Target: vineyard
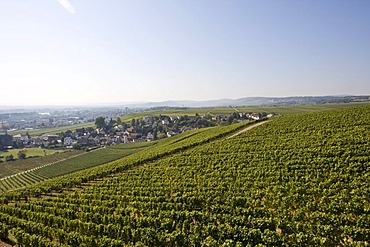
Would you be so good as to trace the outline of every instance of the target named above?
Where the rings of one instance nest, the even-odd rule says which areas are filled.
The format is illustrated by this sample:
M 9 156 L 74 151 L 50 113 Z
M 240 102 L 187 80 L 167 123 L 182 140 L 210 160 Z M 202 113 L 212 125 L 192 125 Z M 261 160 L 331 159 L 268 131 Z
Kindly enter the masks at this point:
M 0 165 L 0 178 L 13 175 L 17 173 L 35 168 L 44 165 L 56 162 L 60 160 L 68 158 L 72 156 L 74 156 L 82 152 L 84 152 L 80 150 L 71 150 L 73 151 L 56 153 L 52 155 L 48 155 L 40 157 L 36 157 L 24 159 L 22 160 L 18 159 L 14 161 L 10 162 L 1 162 Z
M 231 138 L 223 138 L 245 127 L 246 123 L 199 130 L 170 138 L 147 149 L 101 166 L 42 182 L 20 191 L 0 195 L 0 238 L 12 240 L 22 246 L 257 246 L 368 246 L 370 241 L 370 107 L 362 106 L 278 117 L 262 125 Z
M 143 150 L 148 147 L 152 146 L 156 142 L 144 142 L 142 143 L 137 143 L 123 144 L 95 150 L 83 153 L 70 157 L 30 169 L 4 178 L 0 178 L 0 192 L 13 190 L 28 186 L 37 183 L 41 181 L 60 176 L 104 164 L 127 156 Z

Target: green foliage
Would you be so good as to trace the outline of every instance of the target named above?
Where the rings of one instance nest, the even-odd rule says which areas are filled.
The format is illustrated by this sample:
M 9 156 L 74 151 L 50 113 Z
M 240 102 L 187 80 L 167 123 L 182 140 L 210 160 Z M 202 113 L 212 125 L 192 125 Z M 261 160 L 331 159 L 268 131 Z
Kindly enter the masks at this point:
M 92 167 L 101 165 L 121 158 L 125 157 L 134 153 L 142 150 L 146 146 L 140 147 L 141 146 L 135 147 L 128 145 L 126 149 L 123 145 L 118 145 L 116 146 L 98 149 L 88 152 L 79 155 L 70 159 L 61 161 L 56 164 L 39 169 L 34 172 L 39 175 L 50 178 L 56 177 L 77 171 Z
M 81 170 L 101 165 L 124 157 L 140 151 L 147 147 L 155 144 L 155 142 L 148 143 L 144 142 L 142 143 L 134 143 L 117 145 L 102 149 L 98 149 L 74 156 L 63 156 L 67 159 L 57 160 L 52 163 L 48 163 L 26 172 L 21 173 L 15 176 L 10 177 L 5 180 L 0 180 L 0 191 L 14 190 L 20 188 L 43 181 L 47 179 L 60 176 Z M 70 152 L 75 154 L 77 152 Z
M 6 156 L 5 155 L 5 160 L 8 161 L 13 161 L 14 160 L 14 156 L 11 154 Z
M 74 150 L 81 150 L 81 145 L 77 143 L 74 143 L 72 147 Z
M 198 130 L 161 141 L 153 147 L 104 165 L 43 183 L 20 194 L 4 194 L 0 211 L 0 220 L 15 237 L 19 244 L 30 245 L 53 242 L 75 246 L 284 246 L 368 246 L 370 233 L 370 165 L 370 107 L 357 107 L 350 109 L 341 109 L 300 115 L 282 116 L 230 139 L 220 138 L 246 125 L 236 125 Z M 42 193 L 50 192 L 64 184 L 73 183 L 78 185 L 93 179 L 97 182 L 89 183 L 87 187 L 71 193 L 50 194 L 39 199 L 25 201 L 25 194 L 38 191 Z M 6 204 L 9 199 L 20 201 Z
M 63 150 L 53 149 L 32 148 L 25 148 L 21 150 L 24 151 L 25 151 L 27 155 L 27 157 L 32 157 L 41 156 L 54 154 L 59 152 L 63 152 Z M 20 150 L 18 149 L 11 149 L 4 152 L 0 152 L 0 155 L 7 155 L 11 154 L 14 156 L 12 157 L 17 157 Z
M 18 157 L 18 159 L 26 159 L 26 154 L 27 150 L 19 150 L 17 155 Z
M 8 227 L 7 225 L 2 223 L 1 221 L 0 223 L 0 239 L 7 239 L 8 237 Z
M 82 151 L 74 151 L 55 153 L 52 155 L 48 155 L 40 157 L 32 157 L 32 159 L 29 151 L 27 151 L 28 158 L 24 160 L 20 160 L 18 159 L 11 163 L 11 164 L 4 162 L 0 164 L 0 178 L 2 178 L 8 176 L 38 167 L 59 161 L 75 155 L 81 152 Z
M 121 125 L 122 123 L 122 119 L 119 117 L 118 116 L 115 120 L 115 122 L 117 125 Z

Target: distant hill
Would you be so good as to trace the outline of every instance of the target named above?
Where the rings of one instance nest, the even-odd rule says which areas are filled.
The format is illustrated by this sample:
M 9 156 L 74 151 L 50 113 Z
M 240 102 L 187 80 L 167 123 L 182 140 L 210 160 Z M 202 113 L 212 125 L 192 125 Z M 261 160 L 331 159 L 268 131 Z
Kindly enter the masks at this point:
M 181 101 L 172 100 L 160 102 L 135 103 L 127 105 L 129 107 L 150 108 L 155 107 L 162 107 L 166 106 L 171 107 L 214 107 L 237 106 L 281 106 L 313 104 L 337 103 L 360 102 L 370 101 L 370 96 L 293 96 L 291 97 L 248 97 L 236 99 L 225 99 L 202 101 L 183 100 Z
M 223 99 L 199 101 L 189 100 L 170 100 L 158 102 L 127 102 L 101 103 L 89 105 L 61 106 L 5 106 L 0 105 L 0 113 L 18 113 L 36 111 L 43 109 L 47 112 L 51 109 L 74 109 L 79 108 L 91 110 L 93 108 L 104 111 L 110 108 L 116 109 L 118 107 L 126 107 L 131 109 L 140 108 L 149 109 L 147 108 L 162 107 L 181 107 L 190 108 L 213 107 L 228 107 L 230 106 L 234 107 L 267 106 L 279 106 L 302 105 L 310 105 L 332 103 L 366 102 L 370 101 L 370 95 L 355 96 L 347 95 L 342 95 L 338 96 L 302 96 L 280 97 L 247 97 L 235 99 Z

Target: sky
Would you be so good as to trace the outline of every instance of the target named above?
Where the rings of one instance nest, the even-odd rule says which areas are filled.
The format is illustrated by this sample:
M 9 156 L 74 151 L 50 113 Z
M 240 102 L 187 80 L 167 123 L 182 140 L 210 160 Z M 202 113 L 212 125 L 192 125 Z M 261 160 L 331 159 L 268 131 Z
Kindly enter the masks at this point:
M 0 105 L 69 105 L 176 100 L 203 100 L 265 96 L 273 97 L 319 95 L 370 95 L 370 0 L 252 0 L 36 0 L 0 0 Z

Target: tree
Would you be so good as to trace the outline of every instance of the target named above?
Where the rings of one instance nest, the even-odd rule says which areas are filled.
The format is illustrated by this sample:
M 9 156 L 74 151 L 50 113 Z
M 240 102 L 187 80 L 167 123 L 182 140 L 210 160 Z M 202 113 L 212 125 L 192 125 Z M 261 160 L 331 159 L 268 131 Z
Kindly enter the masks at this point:
M 122 122 L 121 124 L 123 127 L 123 129 L 127 129 L 127 125 L 128 126 L 125 122 Z
M 65 133 L 64 132 L 60 132 L 59 134 L 58 132 L 58 139 L 60 139 L 63 143 L 64 141 Z
M 106 127 L 106 131 L 110 130 L 111 129 L 112 129 L 115 124 L 115 122 L 111 117 L 110 119 L 107 126 Z
M 156 127 L 153 131 L 153 139 L 156 140 L 158 139 L 158 131 Z
M 95 121 L 95 123 L 96 127 L 100 129 L 100 128 L 104 128 L 106 127 L 105 118 L 103 117 L 97 117 Z
M 72 147 L 72 148 L 76 150 L 80 150 L 81 149 L 81 145 L 77 143 L 74 143 Z
M 19 141 L 13 140 L 13 145 L 12 143 L 13 148 L 18 149 L 19 148 L 23 148 L 23 144 L 22 141 Z
M 119 117 L 118 116 L 115 120 L 115 121 L 117 125 L 121 125 L 122 123 L 122 119 Z
M 231 114 L 228 118 L 228 123 L 231 124 L 232 123 L 234 119 L 232 115 Z
M 131 127 L 137 126 L 136 125 L 136 120 L 133 118 L 131 121 Z
M 17 155 L 19 159 L 26 159 L 26 150 L 20 150 Z
M 11 153 L 9 156 L 8 154 L 5 158 L 6 161 L 13 161 L 14 159 L 14 157 Z

